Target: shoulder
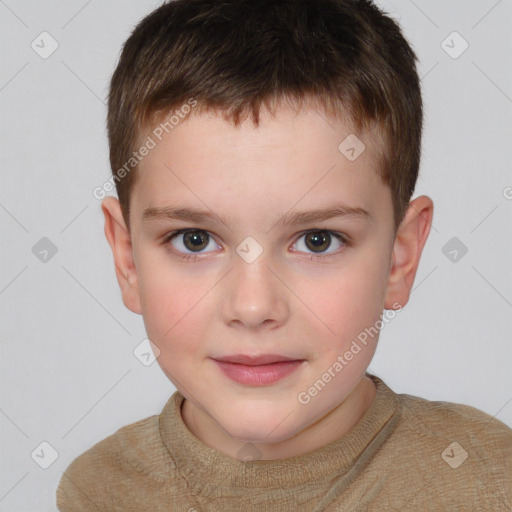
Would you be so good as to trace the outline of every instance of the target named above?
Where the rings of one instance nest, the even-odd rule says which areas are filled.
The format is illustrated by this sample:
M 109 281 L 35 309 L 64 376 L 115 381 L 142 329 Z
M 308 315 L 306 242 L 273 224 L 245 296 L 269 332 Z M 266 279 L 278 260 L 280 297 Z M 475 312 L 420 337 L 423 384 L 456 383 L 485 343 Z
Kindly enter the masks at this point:
M 57 505 L 60 511 L 102 510 L 107 506 L 113 506 L 121 496 L 128 496 L 136 484 L 157 485 L 172 468 L 173 463 L 161 440 L 159 432 L 159 415 L 154 415 L 121 428 L 80 455 L 71 462 L 61 477 L 57 491 Z
M 468 439 L 477 437 L 483 441 L 501 442 L 505 444 L 509 443 L 512 449 L 512 429 L 499 420 L 480 410 L 468 405 L 442 401 L 432 401 L 402 393 L 399 397 L 402 405 L 404 424 L 411 426 L 419 433 L 452 435 Z
M 422 462 L 415 462 L 424 476 L 428 475 L 429 483 L 434 494 L 439 495 L 451 494 L 474 504 L 496 500 L 496 506 L 505 501 L 512 500 L 512 429 L 502 422 L 486 413 L 471 406 L 443 401 L 431 401 L 418 397 L 403 394 L 398 396 L 402 405 L 402 417 L 396 433 L 398 441 L 396 446 L 400 448 L 406 447 L 407 459 L 411 456 Z

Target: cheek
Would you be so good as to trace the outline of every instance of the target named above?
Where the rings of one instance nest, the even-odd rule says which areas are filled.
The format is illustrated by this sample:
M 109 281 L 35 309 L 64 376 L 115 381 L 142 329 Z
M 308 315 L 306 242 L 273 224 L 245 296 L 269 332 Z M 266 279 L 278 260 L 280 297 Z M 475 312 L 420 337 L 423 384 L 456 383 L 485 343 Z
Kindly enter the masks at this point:
M 322 330 L 324 339 L 334 341 L 331 345 L 333 353 L 343 348 L 359 335 L 366 328 L 374 325 L 382 313 L 385 290 L 385 270 L 381 262 L 373 260 L 365 260 L 360 254 L 357 261 L 338 271 L 324 276 L 320 279 L 313 279 L 299 287 L 298 296 L 308 298 L 304 301 L 309 317 L 318 325 L 317 331 Z
M 182 353 L 196 351 L 198 340 L 202 339 L 204 328 L 201 319 L 205 319 L 207 314 L 204 310 L 208 303 L 205 299 L 211 287 L 205 280 L 191 280 L 176 268 L 172 269 L 153 264 L 149 261 L 143 261 L 138 272 L 139 282 L 139 288 L 143 319 L 148 336 L 158 347 L 175 350 Z

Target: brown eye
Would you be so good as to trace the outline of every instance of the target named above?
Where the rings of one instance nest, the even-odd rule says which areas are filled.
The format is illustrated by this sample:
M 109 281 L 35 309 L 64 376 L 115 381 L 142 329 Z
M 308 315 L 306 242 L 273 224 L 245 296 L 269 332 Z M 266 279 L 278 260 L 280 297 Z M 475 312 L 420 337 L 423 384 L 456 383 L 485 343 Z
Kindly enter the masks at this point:
M 316 252 L 322 252 L 327 249 L 328 249 L 331 244 L 331 235 L 326 231 L 320 231 L 316 232 L 308 233 L 305 238 L 307 247 L 312 250 Z
M 183 234 L 183 243 L 186 248 L 192 251 L 199 251 L 205 248 L 208 244 L 209 235 L 207 233 L 199 231 L 188 232 Z
M 298 251 L 304 252 L 310 255 L 315 254 L 322 256 L 329 256 L 348 245 L 348 243 L 343 235 L 329 230 L 311 230 L 311 231 L 303 233 L 295 245 L 299 246 L 295 249 Z M 326 252 L 333 245 L 333 241 L 337 242 L 338 247 L 334 244 L 333 250 Z
M 210 252 L 203 249 L 207 249 L 210 244 L 213 244 L 211 248 L 215 248 L 216 245 L 212 237 L 206 231 L 195 229 L 185 229 L 169 234 L 164 241 L 164 244 L 173 252 L 183 255 L 183 257 Z

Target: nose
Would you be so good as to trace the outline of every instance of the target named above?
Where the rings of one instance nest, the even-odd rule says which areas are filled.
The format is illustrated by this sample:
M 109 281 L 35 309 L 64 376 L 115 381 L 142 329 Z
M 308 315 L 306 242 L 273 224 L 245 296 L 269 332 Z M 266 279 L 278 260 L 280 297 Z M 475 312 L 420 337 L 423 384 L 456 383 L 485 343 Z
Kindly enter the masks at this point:
M 288 298 L 288 290 L 281 280 L 276 276 L 279 272 L 272 268 L 271 262 L 262 255 L 256 261 L 249 263 L 239 257 L 235 258 L 234 267 L 227 277 L 225 284 L 226 290 L 222 313 L 224 321 L 228 326 L 241 329 L 245 328 L 255 330 L 276 328 L 285 323 L 289 315 Z

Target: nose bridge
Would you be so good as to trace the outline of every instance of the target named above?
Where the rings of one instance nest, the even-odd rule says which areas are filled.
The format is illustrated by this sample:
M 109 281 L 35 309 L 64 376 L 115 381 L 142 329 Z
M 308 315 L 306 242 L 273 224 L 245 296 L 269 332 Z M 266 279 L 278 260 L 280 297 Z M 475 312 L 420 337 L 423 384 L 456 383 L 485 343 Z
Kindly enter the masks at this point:
M 234 259 L 233 267 L 228 283 L 228 290 L 226 294 L 223 309 L 223 315 L 226 323 L 236 322 L 254 328 L 264 323 L 280 324 L 284 321 L 288 311 L 286 293 L 281 284 L 272 271 L 273 264 L 269 255 L 264 250 L 254 259 L 247 256 L 252 254 L 253 258 L 255 248 L 249 240 L 248 245 L 240 244 Z

